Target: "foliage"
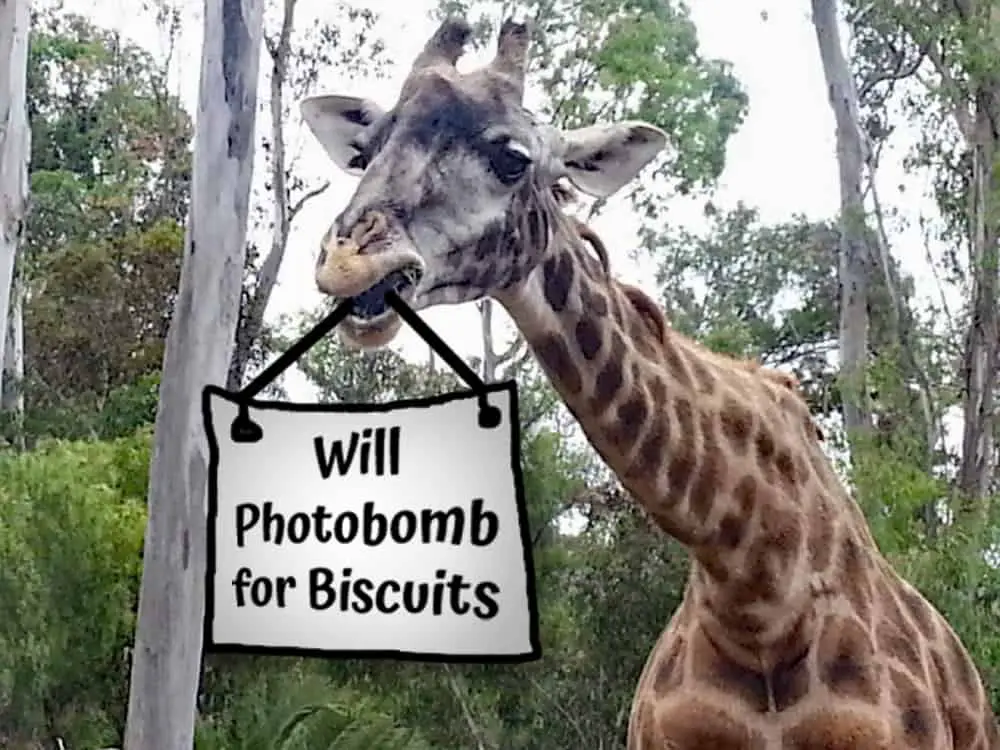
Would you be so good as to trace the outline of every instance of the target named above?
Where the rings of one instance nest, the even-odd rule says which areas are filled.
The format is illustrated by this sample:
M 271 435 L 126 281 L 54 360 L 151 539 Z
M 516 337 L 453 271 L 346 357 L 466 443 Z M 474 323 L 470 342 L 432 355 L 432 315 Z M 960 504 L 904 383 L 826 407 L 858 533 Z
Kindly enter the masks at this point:
M 128 660 L 141 564 L 148 434 L 104 443 L 44 442 L 26 454 L 0 456 L 0 601 L 5 615 L 0 620 L 0 737 L 64 736 L 74 746 L 103 746 L 113 742 L 125 712 Z

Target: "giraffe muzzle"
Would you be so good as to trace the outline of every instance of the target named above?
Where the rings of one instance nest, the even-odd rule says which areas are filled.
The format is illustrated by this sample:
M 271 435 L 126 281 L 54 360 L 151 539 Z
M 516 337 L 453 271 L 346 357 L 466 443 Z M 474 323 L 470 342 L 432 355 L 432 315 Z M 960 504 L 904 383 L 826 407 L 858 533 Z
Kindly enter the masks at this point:
M 424 263 L 417 253 L 408 249 L 391 249 L 369 253 L 363 252 L 354 240 L 341 238 L 330 241 L 321 251 L 315 274 L 318 290 L 338 301 L 349 299 L 353 301 L 351 316 L 360 322 L 377 320 L 393 312 L 385 300 L 385 293 L 393 291 L 405 299 L 411 298 L 424 274 Z

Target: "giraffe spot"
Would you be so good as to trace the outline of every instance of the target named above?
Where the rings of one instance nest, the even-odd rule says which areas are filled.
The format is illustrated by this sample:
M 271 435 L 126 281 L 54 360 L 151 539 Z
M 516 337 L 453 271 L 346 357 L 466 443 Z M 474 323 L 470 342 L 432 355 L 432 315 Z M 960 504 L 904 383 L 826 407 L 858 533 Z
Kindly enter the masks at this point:
M 918 750 L 935 747 L 936 722 L 933 709 L 926 697 L 908 677 L 894 668 L 891 672 L 892 690 L 892 703 L 899 712 L 901 725 L 908 747 Z
M 657 420 L 644 440 L 634 462 L 626 472 L 628 476 L 636 478 L 645 478 L 651 481 L 656 475 L 662 462 L 667 442 L 667 429 L 662 420 Z
M 625 351 L 625 344 L 621 336 L 615 333 L 612 337 L 609 357 L 595 379 L 593 402 L 593 408 L 600 413 L 607 409 L 622 386 L 623 382 L 623 376 L 621 366 Z
M 920 678 L 924 675 L 924 667 L 919 648 L 919 642 L 912 633 L 909 637 L 891 620 L 886 619 L 879 624 L 876 630 L 876 640 L 879 650 L 896 660 L 914 676 Z
M 824 496 L 816 495 L 814 499 L 812 512 L 809 516 L 809 528 L 807 542 L 812 570 L 818 572 L 826 570 L 831 562 L 835 528 L 828 504 Z
M 787 655 L 775 664 L 771 673 L 771 690 L 776 710 L 780 712 L 795 705 L 808 694 L 810 682 L 810 671 L 808 657 L 811 645 L 809 624 L 811 620 L 809 614 L 805 612 L 776 647 L 776 652 Z
M 872 609 L 871 594 L 871 581 L 869 575 L 870 561 L 856 540 L 853 534 L 849 533 L 845 537 L 841 546 L 841 567 L 843 587 L 843 592 L 859 617 L 867 622 L 870 618 Z
M 668 471 L 669 492 L 674 497 L 680 497 L 685 493 L 694 473 L 697 455 L 695 442 L 696 438 L 692 406 L 689 400 L 679 398 L 674 404 L 675 415 L 678 428 L 677 441 L 677 449 L 670 461 Z
M 653 682 L 653 690 L 656 695 L 663 696 L 680 686 L 683 680 L 683 662 L 682 657 L 684 653 L 685 639 L 679 635 L 670 643 L 667 653 L 657 662 Z
M 727 397 L 724 403 L 719 416 L 722 432 L 736 452 L 742 455 L 747 451 L 753 427 L 753 416 L 751 411 L 731 397 Z
M 695 381 L 702 393 L 707 395 L 713 393 L 716 385 L 716 381 L 715 377 L 704 364 L 696 359 L 692 359 L 691 364 L 694 374 Z
M 602 341 L 598 328 L 594 321 L 589 317 L 585 317 L 577 323 L 575 330 L 575 335 L 577 344 L 584 358 L 589 361 L 593 360 L 600 350 Z
M 930 607 L 921 595 L 914 589 L 908 586 L 901 586 L 899 591 L 901 600 L 915 623 L 924 636 L 932 639 L 936 637 L 932 613 Z
M 741 721 L 722 708 L 703 700 L 689 699 L 672 705 L 666 710 L 661 710 L 658 723 L 658 733 L 651 744 L 647 746 L 650 750 L 662 748 L 703 748 L 715 750 L 763 750 L 766 746 L 762 737 Z
M 761 616 L 754 614 L 736 606 L 734 602 L 728 601 L 721 606 L 713 606 L 712 611 L 718 621 L 725 629 L 727 633 L 735 642 L 748 645 L 756 645 L 760 636 L 767 630 L 767 623 Z
M 955 634 L 949 628 L 945 639 L 947 643 L 948 659 L 952 666 L 954 672 L 958 677 L 960 689 L 967 695 L 972 696 L 978 694 L 980 687 L 980 679 L 973 662 Z
M 769 431 L 762 429 L 756 435 L 754 441 L 757 454 L 758 463 L 764 473 L 768 473 L 770 465 L 774 457 L 776 449 L 775 442 Z
M 739 481 L 734 489 L 734 497 L 741 512 L 748 518 L 757 502 L 758 486 L 756 478 L 751 475 L 745 475 Z
M 795 463 L 792 458 L 791 453 L 786 449 L 781 449 L 775 458 L 775 465 L 781 478 L 789 484 L 793 485 L 797 484 L 798 480 Z
M 951 705 L 947 711 L 947 719 L 952 733 L 952 746 L 956 748 L 973 748 L 981 733 L 981 723 L 967 710 L 957 705 Z
M 686 364 L 675 342 L 668 339 L 664 341 L 663 350 L 668 370 L 674 377 L 681 386 L 691 386 L 693 383 Z
M 720 484 L 720 478 L 723 471 L 723 462 L 718 448 L 714 423 L 708 415 L 703 414 L 701 420 L 702 437 L 704 442 L 701 464 L 697 471 L 697 475 L 691 489 L 690 506 L 693 513 L 698 520 L 704 522 L 708 517 L 715 503 Z
M 733 512 L 728 512 L 722 519 L 719 524 L 717 535 L 717 544 L 724 550 L 733 550 L 737 548 L 745 537 L 748 525 L 748 519 Z
M 547 260 L 544 265 L 543 274 L 544 281 L 543 286 L 545 298 L 552 309 L 557 312 L 561 312 L 566 307 L 573 278 L 572 261 L 568 253 L 561 253 Z
M 582 391 L 582 377 L 579 369 L 572 359 L 564 342 L 555 335 L 548 335 L 537 344 L 535 348 L 538 357 L 545 367 L 549 369 L 553 377 L 569 394 L 574 395 Z
M 764 674 L 736 663 L 722 654 L 717 646 L 703 629 L 699 628 L 693 632 L 690 647 L 690 657 L 691 673 L 693 678 L 710 686 L 724 694 L 742 701 L 749 710 L 759 713 L 768 711 L 769 705 L 767 681 Z
M 589 284 L 581 285 L 581 300 L 585 310 L 589 311 L 591 315 L 598 317 L 603 317 L 607 315 L 608 311 L 608 304 L 607 297 L 602 293 L 593 288 Z
M 658 409 L 664 406 L 667 399 L 667 387 L 663 378 L 659 377 L 655 377 L 650 384 L 650 399 L 654 409 Z
M 784 732 L 782 738 L 784 750 L 846 750 L 871 749 L 888 750 L 891 746 L 891 733 L 887 722 L 856 711 L 824 708 L 804 719 Z
M 877 704 L 879 696 L 878 681 L 875 672 L 875 655 L 873 646 L 861 625 L 853 619 L 837 619 L 828 621 L 819 639 L 817 650 L 820 677 L 836 696 Z
M 648 413 L 648 409 L 645 392 L 641 388 L 636 390 L 627 400 L 618 407 L 614 439 L 622 445 L 632 444 L 637 441 L 640 432 L 645 423 Z

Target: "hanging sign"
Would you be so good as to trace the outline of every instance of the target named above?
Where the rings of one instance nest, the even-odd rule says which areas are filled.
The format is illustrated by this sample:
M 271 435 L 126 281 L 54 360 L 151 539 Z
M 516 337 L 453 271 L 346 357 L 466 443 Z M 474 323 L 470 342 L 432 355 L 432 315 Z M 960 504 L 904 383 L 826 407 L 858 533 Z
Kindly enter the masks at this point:
M 254 400 L 255 395 L 345 318 L 350 304 L 344 303 L 238 394 L 210 385 L 203 391 L 203 415 L 210 452 L 205 638 L 206 650 L 476 662 L 525 662 L 541 657 L 533 567 L 520 464 L 516 382 L 486 385 L 397 295 L 386 299 L 470 386 L 471 390 L 380 404 L 304 404 Z

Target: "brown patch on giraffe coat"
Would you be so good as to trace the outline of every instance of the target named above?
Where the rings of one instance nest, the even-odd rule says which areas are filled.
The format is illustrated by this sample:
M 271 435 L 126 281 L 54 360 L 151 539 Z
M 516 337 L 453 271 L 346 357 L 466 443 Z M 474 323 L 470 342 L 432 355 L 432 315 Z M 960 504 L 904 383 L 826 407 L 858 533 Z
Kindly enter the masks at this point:
M 682 684 L 684 667 L 683 656 L 685 652 L 686 640 L 683 636 L 678 635 L 672 641 L 667 652 L 660 657 L 654 667 L 654 674 L 652 686 L 653 692 L 660 697 L 674 690 Z
M 620 404 L 617 409 L 615 422 L 610 435 L 613 441 L 623 446 L 628 446 L 633 444 L 637 441 L 648 416 L 647 396 L 644 390 L 640 388 L 636 388 L 625 402 Z
M 697 436 L 695 432 L 694 410 L 690 401 L 684 398 L 679 398 L 673 403 L 677 433 L 673 441 L 677 445 L 667 469 L 670 495 L 673 499 L 680 498 L 685 493 L 695 471 L 697 458 Z
M 855 611 L 865 622 L 869 622 L 872 612 L 872 582 L 870 576 L 870 569 L 872 564 L 867 552 L 856 539 L 853 532 L 848 531 L 841 543 L 840 568 L 841 572 L 842 590 Z
M 602 343 L 602 338 L 599 330 L 595 322 L 589 317 L 585 317 L 578 321 L 575 327 L 575 338 L 578 346 L 585 360 L 592 361 L 600 351 Z
M 731 396 L 727 396 L 723 403 L 719 416 L 722 432 L 732 448 L 737 454 L 742 455 L 747 452 L 754 424 L 753 412 Z
M 580 290 L 580 295 L 583 308 L 586 312 L 585 314 L 595 316 L 599 318 L 607 316 L 609 310 L 607 296 L 590 284 L 582 284 Z
M 757 601 L 772 602 L 784 595 L 783 584 L 787 582 L 789 566 L 798 554 L 802 539 L 802 531 L 799 513 L 778 502 L 772 490 L 766 487 L 758 491 L 757 504 L 760 508 L 758 515 L 760 528 L 746 558 L 744 569 L 740 577 L 741 585 L 733 598 L 734 605 L 743 606 Z
M 818 572 L 824 571 L 829 567 L 832 557 L 835 529 L 832 515 L 828 502 L 824 496 L 816 495 L 813 500 L 811 512 L 809 516 L 809 529 L 807 542 L 810 558 L 810 564 L 813 571 Z
M 775 708 L 779 712 L 794 706 L 808 694 L 811 676 L 809 657 L 812 644 L 811 636 L 815 617 L 810 611 L 805 611 L 799 618 L 785 636 L 780 639 L 772 648 L 772 652 L 782 655 L 774 666 L 771 673 L 771 687 Z
M 578 367 L 571 357 L 564 341 L 556 335 L 550 334 L 542 338 L 534 347 L 537 355 L 544 365 L 550 369 L 554 377 L 570 395 L 577 395 L 582 389 L 582 376 Z
M 855 711 L 825 708 L 810 715 L 784 732 L 782 738 L 784 750 L 891 750 L 891 731 L 887 721 Z
M 663 420 L 656 420 L 643 441 L 635 460 L 626 472 L 626 476 L 637 479 L 644 478 L 650 481 L 656 476 L 666 450 L 668 434 L 668 429 Z
M 826 622 L 817 644 L 817 657 L 819 665 L 819 677 L 837 697 L 854 699 L 876 705 L 879 698 L 878 680 L 875 670 L 875 653 L 873 645 L 861 624 L 854 619 L 832 618 Z
M 706 521 L 716 501 L 720 487 L 720 479 L 724 470 L 723 456 L 719 450 L 715 423 L 711 415 L 701 412 L 700 417 L 702 445 L 700 466 L 690 491 L 690 507 L 696 519 L 701 522 Z
M 880 651 L 899 662 L 912 676 L 923 682 L 925 678 L 924 666 L 920 651 L 919 642 L 915 637 L 915 632 L 908 635 L 893 621 L 886 619 L 879 623 L 876 629 L 876 642 Z
M 692 633 L 689 645 L 690 653 L 691 675 L 694 679 L 744 703 L 747 710 L 757 713 L 765 713 L 769 708 L 769 700 L 767 680 L 762 672 L 741 665 L 724 655 L 718 646 L 703 628 L 697 626 Z
M 932 639 L 936 637 L 932 611 L 927 603 L 917 591 L 905 585 L 900 585 L 898 589 L 900 601 L 906 608 L 917 627 L 926 638 Z
M 892 704 L 899 713 L 900 724 L 908 747 L 914 750 L 932 750 L 935 746 L 938 724 L 933 707 L 924 693 L 909 677 L 899 670 L 891 669 L 890 673 L 892 686 Z
M 658 731 L 653 744 L 649 745 L 650 750 L 664 748 L 702 748 L 714 750 L 764 750 L 766 745 L 763 737 L 724 709 L 703 700 L 692 698 L 672 704 L 660 712 L 657 725 Z
M 543 271 L 543 283 L 544 297 L 554 312 L 562 312 L 566 307 L 574 274 L 572 258 L 569 253 L 560 253 L 545 261 Z
M 623 382 L 623 375 L 621 366 L 627 344 L 618 332 L 612 332 L 612 339 L 608 358 L 595 379 L 593 399 L 593 407 L 596 412 L 603 413 L 610 405 L 622 386 Z
M 966 696 L 977 696 L 980 691 L 981 681 L 974 664 L 955 634 L 949 628 L 944 638 L 947 660 L 951 665 L 953 673 L 958 677 L 959 687 Z
M 676 340 L 666 339 L 663 345 L 663 352 L 668 370 L 677 382 L 679 386 L 686 388 L 693 385 L 692 377 L 687 364 L 678 347 Z
M 714 392 L 716 385 L 716 378 L 704 364 L 695 357 L 690 358 L 690 364 L 693 371 L 695 383 L 702 394 L 708 395 Z
M 953 748 L 972 748 L 981 734 L 982 728 L 981 722 L 971 713 L 967 709 L 953 703 L 946 710 L 947 721 L 951 731 Z

